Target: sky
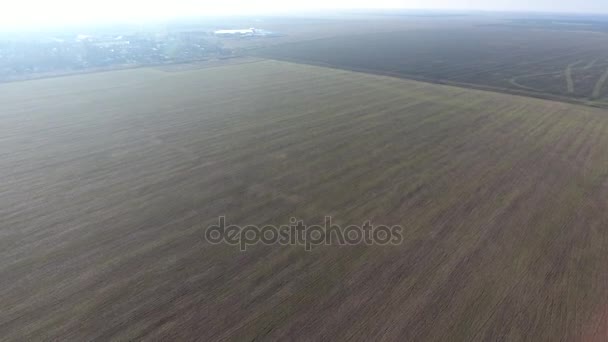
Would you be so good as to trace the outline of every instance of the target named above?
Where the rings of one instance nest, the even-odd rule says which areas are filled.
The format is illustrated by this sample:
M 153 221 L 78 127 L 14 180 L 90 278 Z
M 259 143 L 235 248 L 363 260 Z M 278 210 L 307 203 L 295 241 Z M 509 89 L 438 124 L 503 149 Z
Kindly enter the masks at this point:
M 297 12 L 324 9 L 398 8 L 416 9 L 487 10 L 566 12 L 608 13 L 608 0 L 304 0 L 218 0 L 214 1 L 198 0 L 4 0 L 0 14 L 0 29 L 10 27 L 53 26 L 112 21 L 133 21 L 149 19 L 164 19 L 174 17 L 193 15 L 231 15 L 254 14 L 276 14 L 286 12 Z

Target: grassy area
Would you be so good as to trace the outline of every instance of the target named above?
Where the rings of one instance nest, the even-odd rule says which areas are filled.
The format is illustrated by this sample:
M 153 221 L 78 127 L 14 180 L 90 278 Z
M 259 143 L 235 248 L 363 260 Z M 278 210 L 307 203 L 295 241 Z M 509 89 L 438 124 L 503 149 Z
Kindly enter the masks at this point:
M 602 109 L 276 61 L 263 61 L 180 72 L 145 69 L 120 71 L 0 85 L 0 217 L 0 336 L 5 340 L 82 340 L 312 338 L 431 340 L 475 340 L 524 339 L 550 341 L 586 338 L 599 330 L 608 304 L 608 216 L 608 115 Z M 256 246 L 243 253 L 230 246 L 203 243 L 203 229 L 220 215 L 237 224 L 286 223 L 292 215 L 311 223 L 329 214 L 339 224 L 399 224 L 405 228 L 402 246 L 319 247 L 308 253 L 302 247 Z

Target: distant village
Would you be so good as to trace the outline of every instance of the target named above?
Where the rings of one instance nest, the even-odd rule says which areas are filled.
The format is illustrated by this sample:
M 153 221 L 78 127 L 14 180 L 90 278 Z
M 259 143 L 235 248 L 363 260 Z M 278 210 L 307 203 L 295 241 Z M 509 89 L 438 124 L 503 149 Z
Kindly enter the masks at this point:
M 230 57 L 234 52 L 223 46 L 222 41 L 226 39 L 251 39 L 277 36 L 277 33 L 255 28 L 246 29 L 223 29 L 211 31 L 203 31 L 136 33 L 120 35 L 105 34 L 101 35 L 87 34 L 66 35 L 23 39 L 0 39 L 0 81 L 21 79 L 33 74 L 40 75 L 67 72 L 75 72 L 94 69 L 127 66 L 139 66 L 178 63 Z

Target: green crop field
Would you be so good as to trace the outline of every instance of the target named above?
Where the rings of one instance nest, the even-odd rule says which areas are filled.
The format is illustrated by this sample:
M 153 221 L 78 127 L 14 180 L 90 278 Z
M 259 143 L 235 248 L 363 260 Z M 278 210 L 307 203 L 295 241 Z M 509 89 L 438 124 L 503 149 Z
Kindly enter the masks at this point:
M 290 43 L 259 49 L 252 53 L 267 57 L 333 67 L 470 87 L 608 107 L 608 40 L 603 33 L 579 31 L 567 31 L 518 28 L 507 28 L 489 25 L 478 25 L 467 28 L 448 23 L 434 29 L 385 32 L 376 32 Z
M 597 108 L 320 67 L 267 60 L 213 67 L 178 70 L 137 69 L 4 84 L 0 86 L 0 340 L 191 340 L 326 339 L 434 341 L 517 340 L 547 341 L 592 339 L 605 331 L 608 314 L 608 114 Z M 203 240 L 205 228 L 223 214 L 233 224 L 281 224 L 296 216 L 311 224 L 330 214 L 339 225 L 365 222 L 403 226 L 403 243 L 396 246 L 318 246 L 308 253 L 302 246 L 251 246 L 245 253 L 230 245 L 211 245 Z

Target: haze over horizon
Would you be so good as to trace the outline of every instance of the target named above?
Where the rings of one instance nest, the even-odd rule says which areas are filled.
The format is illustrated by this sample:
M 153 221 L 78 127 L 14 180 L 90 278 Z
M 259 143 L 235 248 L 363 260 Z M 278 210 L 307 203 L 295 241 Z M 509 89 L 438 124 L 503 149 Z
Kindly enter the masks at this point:
M 311 0 L 306 2 L 289 0 L 284 1 L 266 0 L 252 2 L 243 0 L 226 0 L 219 3 L 205 2 L 201 3 L 195 0 L 152 1 L 140 0 L 92 0 L 88 1 L 68 0 L 58 0 L 51 2 L 44 0 L 24 0 L 9 4 L 0 14 L 0 29 L 13 28 L 29 28 L 122 21 L 134 21 L 164 19 L 187 16 L 197 16 L 277 14 L 291 12 L 337 9 L 369 9 L 454 10 L 562 12 L 607 14 L 608 10 L 608 3 L 602 0 L 587 0 L 583 4 L 572 1 L 565 1 L 557 3 L 552 0 L 496 0 L 492 1 L 476 0 L 358 0 L 351 1 L 341 0 Z

